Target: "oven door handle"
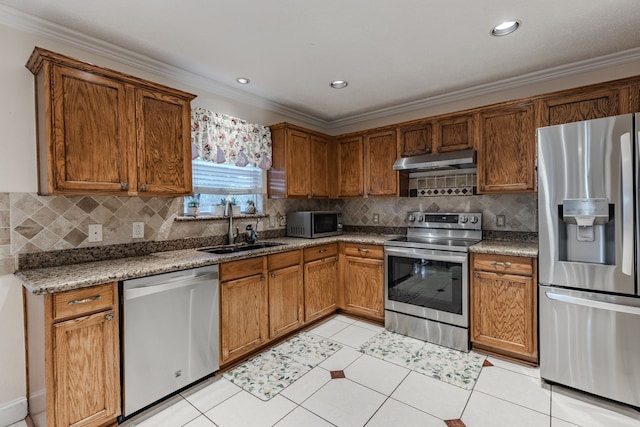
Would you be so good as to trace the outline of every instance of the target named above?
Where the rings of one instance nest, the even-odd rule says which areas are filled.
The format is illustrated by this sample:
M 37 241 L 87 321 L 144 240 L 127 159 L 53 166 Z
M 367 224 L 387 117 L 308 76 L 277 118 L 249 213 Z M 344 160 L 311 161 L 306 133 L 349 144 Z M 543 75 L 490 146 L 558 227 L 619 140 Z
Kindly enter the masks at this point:
M 388 255 L 411 258 L 429 259 L 435 261 L 461 263 L 466 263 L 468 258 L 468 253 L 460 253 L 444 251 L 438 251 L 425 249 L 405 248 L 385 248 L 385 253 Z

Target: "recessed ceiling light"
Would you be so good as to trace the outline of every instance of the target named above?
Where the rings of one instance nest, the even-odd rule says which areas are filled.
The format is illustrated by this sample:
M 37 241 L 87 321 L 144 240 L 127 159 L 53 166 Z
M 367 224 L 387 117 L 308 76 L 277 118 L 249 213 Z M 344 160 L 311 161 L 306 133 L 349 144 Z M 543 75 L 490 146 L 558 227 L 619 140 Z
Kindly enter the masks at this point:
M 501 23 L 494 27 L 491 32 L 491 35 L 496 36 L 504 36 L 512 33 L 518 29 L 520 25 L 520 22 L 516 20 L 509 20 Z
M 242 84 L 247 84 L 251 81 L 247 78 L 241 77 L 237 77 L 239 78 L 236 78 L 237 83 Z
M 343 80 L 335 80 L 330 83 L 330 86 L 335 89 L 341 89 L 346 87 L 347 85 L 348 87 L 348 82 Z

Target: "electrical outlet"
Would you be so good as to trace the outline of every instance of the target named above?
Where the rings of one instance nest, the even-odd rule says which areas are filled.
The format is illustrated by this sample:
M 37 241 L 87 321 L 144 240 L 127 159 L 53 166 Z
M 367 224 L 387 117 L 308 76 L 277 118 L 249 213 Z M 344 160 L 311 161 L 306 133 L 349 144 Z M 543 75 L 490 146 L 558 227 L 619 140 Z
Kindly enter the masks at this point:
M 496 218 L 496 226 L 499 227 L 505 227 L 505 215 L 497 215 Z
M 144 222 L 134 222 L 133 224 L 132 237 L 135 238 L 144 238 Z
M 374 213 L 373 216 L 372 220 L 373 224 L 379 224 L 379 215 L 378 213 Z
M 103 240 L 102 225 L 100 224 L 90 224 L 88 227 L 88 241 L 91 242 L 100 242 Z

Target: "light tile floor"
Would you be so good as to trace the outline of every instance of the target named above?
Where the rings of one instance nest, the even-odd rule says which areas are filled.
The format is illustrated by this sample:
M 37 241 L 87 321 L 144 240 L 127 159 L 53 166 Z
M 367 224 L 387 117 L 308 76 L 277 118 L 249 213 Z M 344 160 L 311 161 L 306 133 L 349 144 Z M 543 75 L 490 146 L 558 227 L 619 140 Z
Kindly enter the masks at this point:
M 487 358 L 495 366 L 483 368 L 473 390 L 466 390 L 359 352 L 360 345 L 382 330 L 380 327 L 339 315 L 307 332 L 340 342 L 345 346 L 267 402 L 259 399 L 220 376 L 200 384 L 142 415 L 126 422 L 122 426 L 159 427 L 252 427 L 267 426 L 288 427 L 343 426 L 347 427 L 370 426 L 446 426 L 444 420 L 461 418 L 467 427 L 534 426 L 559 427 L 605 427 L 640 426 L 640 413 L 630 407 L 613 403 L 558 386 L 549 386 L 541 382 L 538 369 L 523 366 L 492 357 Z M 330 370 L 344 370 L 346 379 L 331 379 Z

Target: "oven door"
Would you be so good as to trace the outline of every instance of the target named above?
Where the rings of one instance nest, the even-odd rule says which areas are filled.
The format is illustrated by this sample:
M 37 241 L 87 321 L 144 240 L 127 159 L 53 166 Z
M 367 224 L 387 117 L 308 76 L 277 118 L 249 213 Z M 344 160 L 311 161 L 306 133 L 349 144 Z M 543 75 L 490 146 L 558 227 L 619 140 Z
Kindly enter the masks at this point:
M 393 311 L 462 327 L 468 327 L 468 253 L 413 248 L 385 247 L 385 309 Z

